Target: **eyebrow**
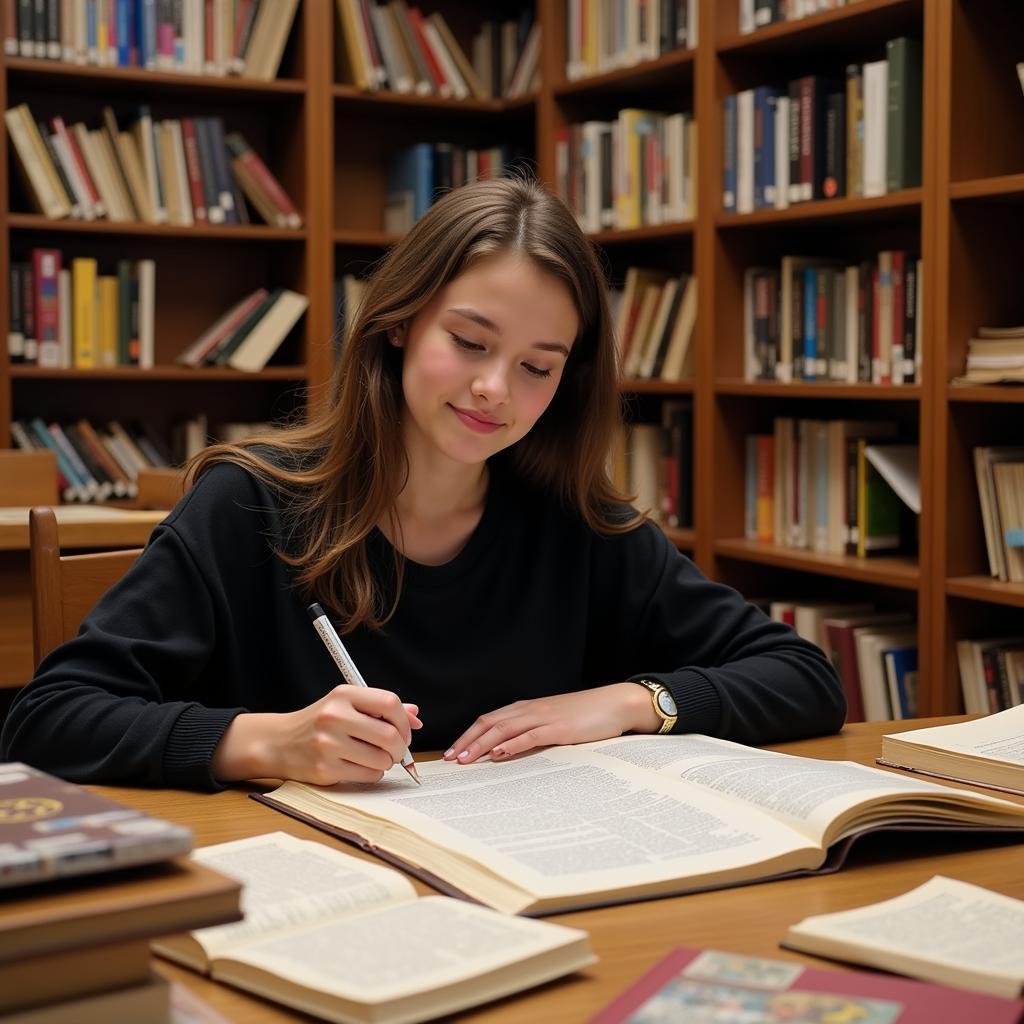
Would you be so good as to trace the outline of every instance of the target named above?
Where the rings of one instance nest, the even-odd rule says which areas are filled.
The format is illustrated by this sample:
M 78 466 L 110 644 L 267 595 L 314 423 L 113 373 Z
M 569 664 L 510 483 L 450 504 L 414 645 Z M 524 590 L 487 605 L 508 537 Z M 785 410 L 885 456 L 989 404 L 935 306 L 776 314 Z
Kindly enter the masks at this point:
M 500 336 L 502 332 L 499 326 L 481 313 L 471 308 L 450 308 L 449 312 L 454 313 L 472 321 Z M 571 350 L 561 342 L 539 341 L 531 346 L 537 349 L 559 353 L 568 358 Z

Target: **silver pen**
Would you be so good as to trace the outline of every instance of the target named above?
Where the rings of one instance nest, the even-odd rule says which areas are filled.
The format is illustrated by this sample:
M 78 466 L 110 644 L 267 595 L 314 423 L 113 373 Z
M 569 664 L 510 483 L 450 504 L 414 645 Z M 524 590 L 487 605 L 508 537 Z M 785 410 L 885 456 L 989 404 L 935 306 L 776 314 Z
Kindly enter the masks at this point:
M 368 685 L 355 664 L 323 609 L 318 603 L 313 603 L 306 608 L 314 626 L 346 682 L 351 685 L 367 688 Z M 422 785 L 412 753 L 406 748 L 401 763 L 409 775 L 418 785 Z

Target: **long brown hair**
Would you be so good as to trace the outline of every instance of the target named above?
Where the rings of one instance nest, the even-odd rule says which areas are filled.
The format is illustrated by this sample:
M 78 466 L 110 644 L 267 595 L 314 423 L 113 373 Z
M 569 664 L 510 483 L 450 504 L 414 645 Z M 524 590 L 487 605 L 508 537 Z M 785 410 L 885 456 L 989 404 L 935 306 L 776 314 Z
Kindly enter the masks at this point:
M 622 497 L 606 477 L 605 460 L 621 417 L 615 346 L 603 275 L 592 246 L 564 204 L 534 181 L 500 178 L 466 185 L 442 197 L 383 259 L 366 284 L 364 296 L 351 321 L 332 381 L 330 403 L 310 421 L 233 445 L 215 445 L 202 452 L 189 467 L 193 480 L 219 462 L 241 465 L 278 492 L 295 549 L 277 553 L 298 570 L 297 579 L 322 604 L 341 616 L 346 633 L 360 625 L 379 629 L 392 615 L 402 588 L 402 558 L 396 553 L 395 589 L 389 596 L 371 570 L 365 541 L 390 512 L 407 473 L 400 426 L 403 407 L 401 350 L 387 343 L 387 331 L 411 321 L 441 289 L 480 258 L 505 253 L 523 254 L 568 286 L 580 320 L 579 332 L 552 402 L 529 433 L 507 451 L 516 473 L 562 499 L 591 529 L 604 534 L 623 532 L 639 524 L 640 516 L 621 514 Z

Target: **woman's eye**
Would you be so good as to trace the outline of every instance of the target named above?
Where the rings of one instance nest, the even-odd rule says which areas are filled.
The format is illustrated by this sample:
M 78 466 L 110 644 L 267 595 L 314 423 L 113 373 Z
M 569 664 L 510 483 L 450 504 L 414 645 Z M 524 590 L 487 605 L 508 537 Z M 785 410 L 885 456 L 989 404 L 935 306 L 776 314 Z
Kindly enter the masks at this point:
M 470 351 L 483 351 L 483 346 L 472 342 L 453 333 L 450 335 L 457 347 Z
M 547 369 L 542 369 L 529 364 L 524 363 L 523 366 L 533 376 L 541 378 L 546 378 L 551 376 L 551 370 Z

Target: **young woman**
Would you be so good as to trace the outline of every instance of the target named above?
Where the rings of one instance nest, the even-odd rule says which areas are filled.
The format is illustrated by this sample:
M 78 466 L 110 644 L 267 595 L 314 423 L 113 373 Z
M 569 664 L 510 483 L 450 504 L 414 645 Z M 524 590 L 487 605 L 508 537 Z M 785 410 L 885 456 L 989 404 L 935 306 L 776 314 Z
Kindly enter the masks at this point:
M 78 781 L 212 789 L 234 780 L 275 776 L 324 784 L 377 781 L 410 743 L 463 763 L 634 732 L 699 732 L 757 744 L 839 730 L 846 712 L 840 684 L 822 653 L 721 585 L 711 583 L 611 487 L 604 461 L 620 415 L 614 344 L 602 273 L 590 245 L 563 204 L 532 182 L 500 179 L 459 188 L 437 203 L 379 265 L 348 332 L 329 407 L 309 423 L 237 447 L 214 446 L 197 459 L 194 486 L 158 529 L 132 571 L 99 602 L 76 638 L 50 654 L 14 704 L 2 734 L 2 754 Z M 345 686 L 306 613 L 312 600 L 328 609 L 370 688 Z

